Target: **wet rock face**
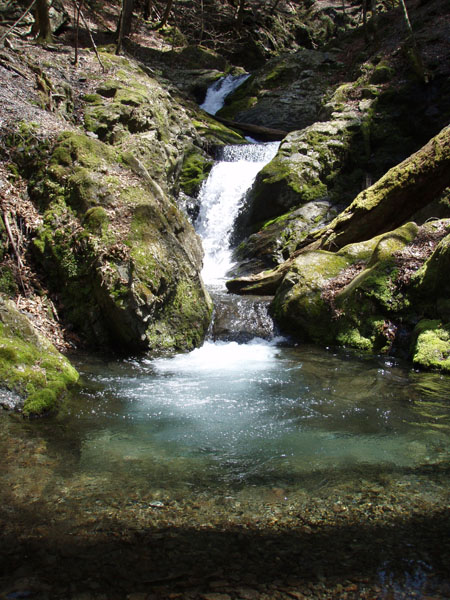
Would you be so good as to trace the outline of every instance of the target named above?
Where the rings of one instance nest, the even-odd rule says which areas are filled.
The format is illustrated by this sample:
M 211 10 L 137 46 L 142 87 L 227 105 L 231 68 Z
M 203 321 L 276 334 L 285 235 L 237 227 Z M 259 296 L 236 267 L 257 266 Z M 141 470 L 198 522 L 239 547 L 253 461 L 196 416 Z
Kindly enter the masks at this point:
M 271 339 L 275 334 L 276 328 L 273 321 L 268 312 L 270 297 L 258 296 L 245 296 L 238 297 L 222 292 L 217 292 L 212 295 L 215 307 L 213 323 L 209 334 L 214 340 L 233 341 L 244 343 L 256 337 L 264 339 Z

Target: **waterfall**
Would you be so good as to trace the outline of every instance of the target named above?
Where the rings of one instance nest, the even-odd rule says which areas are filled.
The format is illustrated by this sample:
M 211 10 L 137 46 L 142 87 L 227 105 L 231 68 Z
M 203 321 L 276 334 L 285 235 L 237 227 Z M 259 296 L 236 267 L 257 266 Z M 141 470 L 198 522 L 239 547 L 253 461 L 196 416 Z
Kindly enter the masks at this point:
M 247 73 L 242 75 L 236 76 L 229 75 L 218 80 L 214 84 L 208 88 L 204 102 L 199 106 L 204 110 L 213 116 L 223 107 L 226 97 L 244 82 L 249 76 Z
M 227 146 L 222 150 L 221 159 L 214 166 L 208 178 L 201 188 L 200 195 L 200 211 L 197 223 L 197 231 L 202 238 L 205 255 L 202 276 L 207 285 L 218 286 L 223 286 L 226 275 L 233 265 L 230 246 L 230 240 L 234 222 L 246 193 L 251 187 L 257 174 L 275 155 L 279 146 L 278 141 L 261 144 L 248 144 L 233 146 Z

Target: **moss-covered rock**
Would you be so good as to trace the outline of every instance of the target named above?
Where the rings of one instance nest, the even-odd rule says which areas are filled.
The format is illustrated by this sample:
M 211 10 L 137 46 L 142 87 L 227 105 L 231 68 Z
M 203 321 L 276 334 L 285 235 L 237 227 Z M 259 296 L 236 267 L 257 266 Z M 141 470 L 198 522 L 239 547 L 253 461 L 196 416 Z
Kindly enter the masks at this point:
M 352 198 L 361 183 L 355 176 L 351 186 L 345 170 L 350 152 L 352 138 L 359 132 L 362 120 L 358 113 L 347 113 L 341 118 L 332 121 L 316 123 L 300 131 L 289 134 L 283 141 L 275 158 L 260 171 L 249 195 L 241 219 L 241 227 L 253 228 L 265 220 L 278 217 L 291 210 L 314 201 L 330 201 L 341 205 Z
M 20 396 L 23 400 L 22 412 L 28 416 L 37 415 L 56 410 L 60 402 L 70 386 L 77 382 L 79 376 L 77 372 L 67 359 L 35 329 L 28 318 L 17 310 L 12 302 L 0 295 L 0 375 L 1 387 L 5 387 Z
M 446 372 L 450 372 L 450 323 L 443 324 L 440 320 L 422 320 L 417 325 L 414 331 L 414 338 L 411 352 L 413 363 L 417 366 L 429 369 L 434 369 Z
M 213 165 L 213 161 L 205 157 L 200 151 L 193 148 L 185 154 L 183 165 L 180 176 L 180 186 L 184 193 L 189 196 L 193 196 L 197 195 L 204 180 L 208 177 Z
M 270 219 L 261 227 L 257 233 L 252 234 L 240 243 L 236 248 L 233 256 L 237 263 L 232 273 L 233 276 L 245 275 L 273 267 L 284 262 L 307 235 L 331 220 L 336 213 L 334 208 L 329 201 L 309 202 L 297 209 L 284 214 L 274 219 Z M 239 240 L 239 231 L 235 231 L 235 239 Z
M 335 336 L 331 309 L 321 295 L 323 287 L 325 282 L 337 276 L 349 263 L 348 258 L 324 251 L 308 252 L 297 258 L 288 272 L 276 294 L 272 304 L 272 312 L 277 321 L 283 329 L 305 341 L 310 340 L 323 343 L 331 343 Z
M 191 225 L 155 180 L 140 161 L 132 153 L 125 159 L 121 153 L 103 142 L 78 133 L 63 133 L 48 154 L 46 149 L 35 163 L 41 167 L 33 174 L 30 194 L 43 210 L 44 223 L 34 241 L 36 258 L 46 272 L 51 289 L 59 294 L 64 304 L 64 317 L 92 346 L 111 347 L 124 352 L 150 349 L 155 351 L 168 348 L 189 349 L 201 343 L 210 319 L 211 307 L 199 275 L 202 256 L 200 243 Z M 169 338 L 161 333 L 164 328 L 172 333 Z
M 294 53 L 283 54 L 272 59 L 257 71 L 227 99 L 224 108 L 217 114 L 221 117 L 289 131 L 301 129 L 313 123 L 317 120 L 322 104 L 322 99 L 328 87 L 329 76 L 336 68 L 336 61 L 332 54 L 308 49 L 302 49 Z
M 346 246 L 336 253 L 321 251 L 306 252 L 295 259 L 275 296 L 272 307 L 274 316 L 285 330 L 300 337 L 325 344 L 333 343 L 372 352 L 385 352 L 391 349 L 401 317 L 409 310 L 409 302 L 399 281 L 399 253 L 415 240 L 418 230 L 417 224 L 410 223 L 393 231 L 362 243 Z

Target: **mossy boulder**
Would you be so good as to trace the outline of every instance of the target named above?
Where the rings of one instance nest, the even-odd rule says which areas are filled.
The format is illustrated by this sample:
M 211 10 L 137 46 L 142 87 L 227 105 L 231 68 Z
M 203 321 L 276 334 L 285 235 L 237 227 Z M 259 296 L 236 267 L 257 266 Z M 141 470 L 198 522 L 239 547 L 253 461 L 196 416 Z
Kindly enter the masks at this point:
M 337 276 L 350 263 L 346 257 L 323 251 L 308 252 L 297 258 L 283 280 L 272 302 L 271 311 L 282 330 L 304 341 L 311 341 L 328 344 L 334 341 L 335 335 L 335 329 L 332 312 L 329 306 L 321 296 L 323 287 L 325 282 Z
M 335 120 L 316 123 L 300 131 L 290 133 L 282 142 L 275 158 L 259 172 L 248 198 L 240 219 L 240 225 L 244 230 L 256 227 L 266 220 L 275 218 L 313 201 L 330 201 L 342 206 L 345 201 L 349 202 L 361 184 L 354 174 L 352 186 L 347 171 L 353 137 L 359 132 L 362 122 L 361 115 L 352 111 Z
M 409 302 L 399 281 L 399 253 L 415 240 L 418 232 L 417 224 L 410 223 L 393 231 L 364 242 L 347 246 L 335 253 L 318 250 L 303 253 L 294 260 L 275 296 L 272 307 L 273 314 L 284 330 L 305 339 L 326 344 L 336 344 L 373 352 L 383 352 L 391 349 L 401 317 L 409 311 Z
M 10 390 L 21 397 L 23 402 L 21 409 L 26 416 L 39 415 L 51 411 L 55 411 L 70 387 L 77 382 L 79 376 L 76 370 L 60 352 L 34 328 L 30 320 L 17 310 L 13 302 L 0 295 L 0 376 L 1 386 Z
M 446 372 L 450 372 L 450 323 L 443 323 L 438 320 L 422 320 L 417 325 L 414 331 L 414 338 L 411 352 L 413 363 L 417 366 L 429 369 L 440 370 Z
M 307 235 L 331 220 L 337 212 L 328 200 L 309 202 L 299 208 L 284 214 L 274 219 L 269 219 L 258 231 L 239 243 L 234 252 L 233 256 L 237 263 L 231 275 L 236 276 L 258 272 L 265 269 L 272 268 L 284 262 Z M 239 239 L 237 231 L 234 238 Z
M 411 294 L 415 303 L 421 306 L 428 316 L 432 318 L 440 318 L 450 322 L 450 281 L 448 277 L 450 270 L 450 232 L 439 243 L 433 253 L 420 269 L 417 270 L 412 279 L 412 290 Z M 450 223 L 447 219 L 447 230 L 450 231 Z
M 62 300 L 64 317 L 91 346 L 109 348 L 124 352 L 151 350 L 190 349 L 201 343 L 210 320 L 211 304 L 200 278 L 202 251 L 200 242 L 190 223 L 138 159 L 123 154 L 111 146 L 83 134 L 68 132 L 59 137 L 49 153 L 46 148 L 36 160 L 36 169 L 30 182 L 30 195 L 42 209 L 44 222 L 34 241 L 35 256 L 46 274 L 50 287 Z
M 132 155 L 164 191 L 171 194 L 177 187 L 185 150 L 192 148 L 193 142 L 201 147 L 201 141 L 193 124 L 190 112 L 178 102 L 171 95 L 146 68 L 140 68 L 134 63 L 125 58 L 103 53 L 102 58 L 110 67 L 108 80 L 99 81 L 95 92 L 84 105 L 84 124 L 87 131 L 99 139 L 120 149 L 123 154 Z

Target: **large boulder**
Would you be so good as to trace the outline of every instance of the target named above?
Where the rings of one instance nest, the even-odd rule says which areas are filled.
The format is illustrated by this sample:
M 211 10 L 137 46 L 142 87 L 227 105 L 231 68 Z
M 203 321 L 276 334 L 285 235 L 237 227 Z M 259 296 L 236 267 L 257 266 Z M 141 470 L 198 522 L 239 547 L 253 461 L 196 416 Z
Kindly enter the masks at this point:
M 84 134 L 68 132 L 59 136 L 53 148 L 45 157 L 45 167 L 33 173 L 29 191 L 42 210 L 44 223 L 34 241 L 36 258 L 45 272 L 52 291 L 59 295 L 65 319 L 93 345 L 99 347 L 113 347 L 121 351 L 190 349 L 201 343 L 210 319 L 211 304 L 200 278 L 202 251 L 199 239 L 185 216 L 146 170 L 138 174 L 143 165 L 139 160 Z
M 449 346 L 448 329 L 450 310 L 446 280 L 444 274 L 448 268 L 448 256 L 450 220 L 429 222 L 420 227 L 411 223 L 366 241 L 348 245 L 336 252 L 318 250 L 302 253 L 293 261 L 275 295 L 271 311 L 283 330 L 302 339 L 324 344 L 334 344 L 372 352 L 385 352 L 398 351 L 412 358 L 416 365 L 428 368 L 448 369 Z
M 323 102 L 323 98 L 328 86 L 328 81 L 336 62 L 333 54 L 313 50 L 303 49 L 295 53 L 285 54 L 270 60 L 232 94 L 227 98 L 225 107 L 219 111 L 218 115 L 224 118 L 290 131 L 300 129 L 314 123 L 318 118 Z
M 187 111 L 158 82 L 134 62 L 102 52 L 102 62 L 108 69 L 107 79 L 98 74 L 89 83 L 89 91 L 79 101 L 79 114 L 83 114 L 84 130 L 66 125 L 65 130 L 57 135 L 41 134 L 38 125 L 19 124 L 23 146 L 11 150 L 21 173 L 28 181 L 28 192 L 44 219 L 34 239 L 34 254 L 42 276 L 54 297 L 64 322 L 93 347 L 116 350 L 121 352 L 187 350 L 201 344 L 210 321 L 211 302 L 200 277 L 203 253 L 200 241 L 187 217 L 177 205 L 180 183 L 190 190 L 201 181 L 202 173 L 207 171 L 208 163 L 199 137 Z

